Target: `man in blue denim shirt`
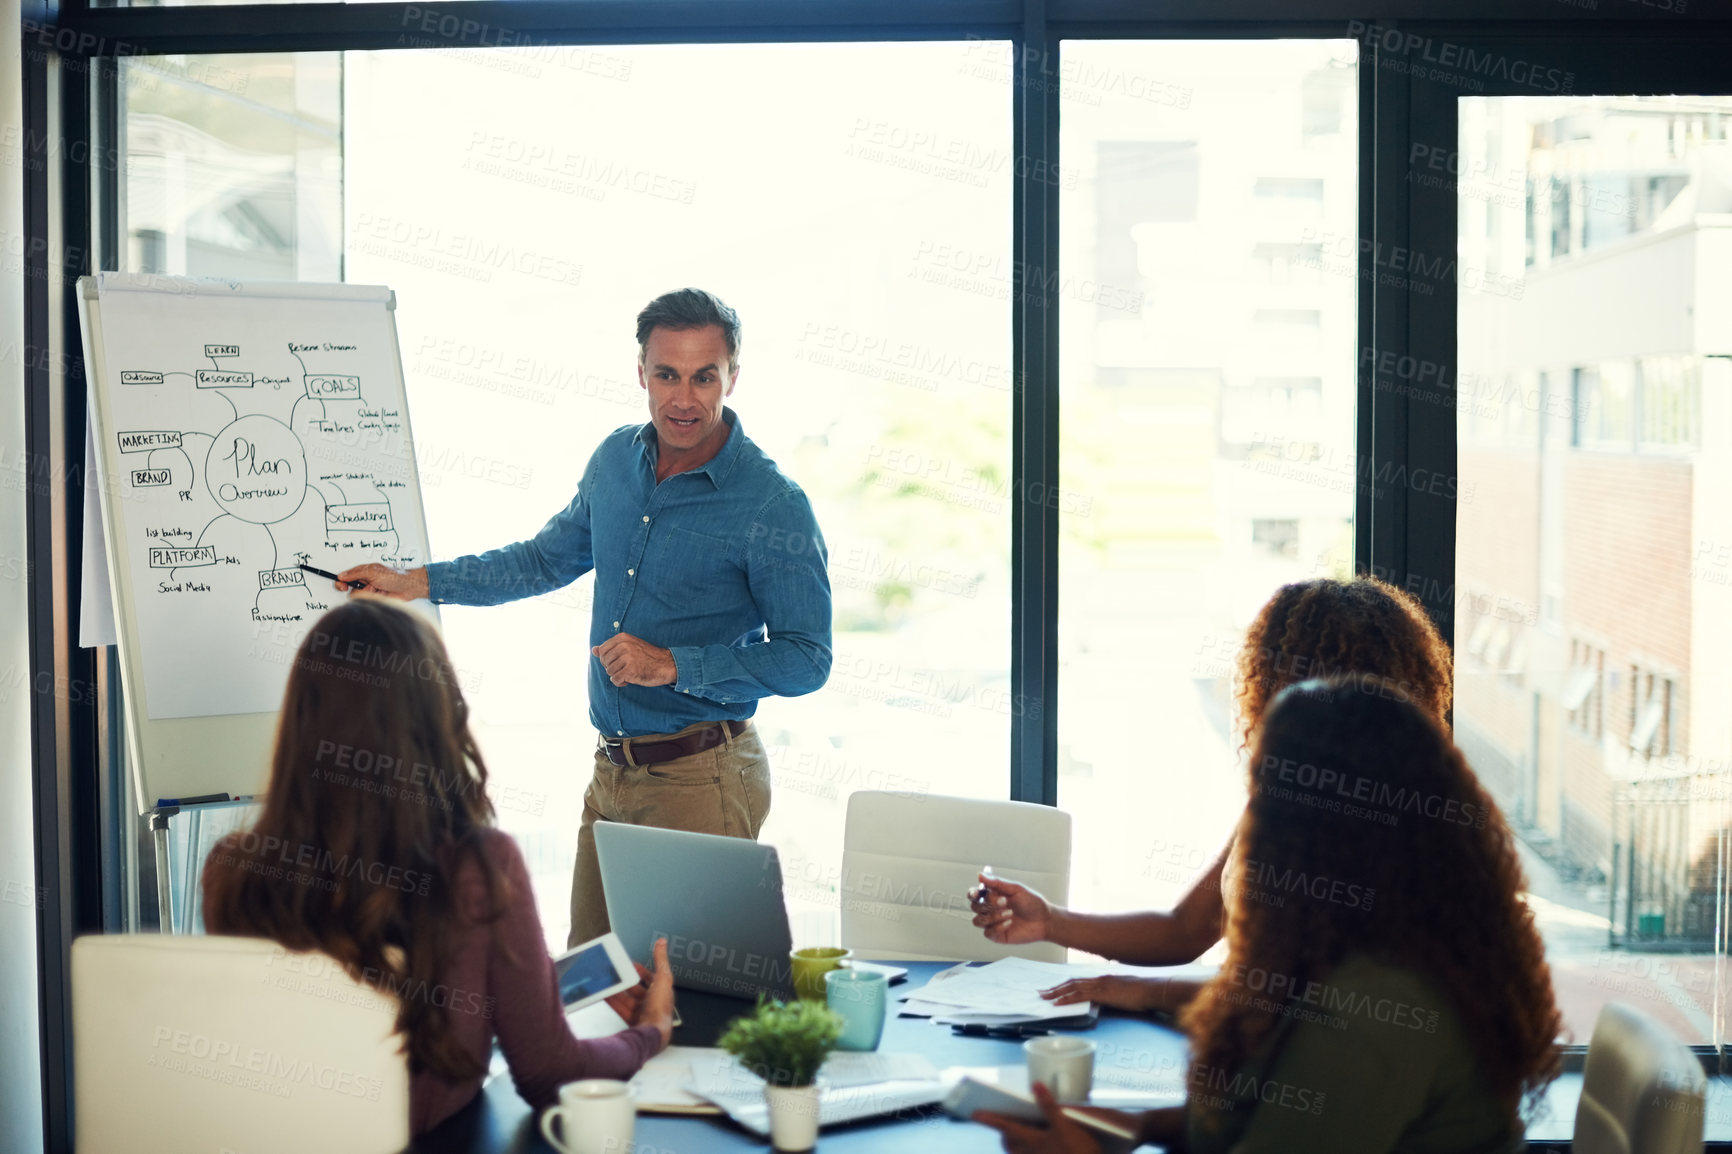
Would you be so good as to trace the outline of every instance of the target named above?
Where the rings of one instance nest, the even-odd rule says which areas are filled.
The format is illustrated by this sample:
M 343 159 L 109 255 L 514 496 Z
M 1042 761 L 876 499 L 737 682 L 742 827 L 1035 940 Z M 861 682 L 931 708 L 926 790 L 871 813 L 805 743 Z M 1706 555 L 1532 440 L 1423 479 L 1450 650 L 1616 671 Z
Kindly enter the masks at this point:
M 582 820 L 573 882 L 571 944 L 585 942 L 609 929 L 591 830 L 594 822 L 605 819 L 755 839 L 771 805 L 768 760 L 750 720 L 760 697 L 804 695 L 824 685 L 831 666 L 831 598 L 823 540 L 806 495 L 746 435 L 735 413 L 723 404 L 737 378 L 740 326 L 735 312 L 707 291 L 685 289 L 656 298 L 638 315 L 639 378 L 648 395 L 651 421 L 611 433 L 593 453 L 573 500 L 530 540 L 406 572 L 371 563 L 343 571 L 339 582 L 366 582 L 363 591 L 456 604 L 489 605 L 554 591 L 595 570 L 588 683 L 590 716 L 600 735 Z

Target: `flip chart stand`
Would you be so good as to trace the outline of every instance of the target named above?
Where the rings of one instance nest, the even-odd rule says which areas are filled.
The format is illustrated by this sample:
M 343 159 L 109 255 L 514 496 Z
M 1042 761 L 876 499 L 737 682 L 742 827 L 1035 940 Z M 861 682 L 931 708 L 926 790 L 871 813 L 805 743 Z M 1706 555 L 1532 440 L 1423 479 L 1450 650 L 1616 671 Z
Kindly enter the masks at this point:
M 303 563 L 336 572 L 364 560 L 418 566 L 429 554 L 391 290 L 384 286 L 227 281 L 106 273 L 79 279 L 78 304 L 91 398 L 90 429 L 124 704 L 126 755 L 139 814 L 256 793 L 267 777 L 281 700 L 296 651 L 319 617 L 346 596 L 298 568 Z M 185 824 L 172 826 L 171 869 Z
M 150 810 L 148 816 L 150 829 L 154 838 L 159 919 L 159 933 L 174 933 L 169 833 L 168 819 L 180 810 L 177 806 Z
M 158 805 L 147 812 L 155 849 L 159 919 L 159 933 L 187 933 L 192 931 L 199 892 L 199 875 L 204 862 L 201 852 L 205 813 L 258 805 L 258 799 L 249 796 L 220 801 Z M 173 860 L 170 819 L 183 813 L 186 818 L 183 876 L 176 876 Z

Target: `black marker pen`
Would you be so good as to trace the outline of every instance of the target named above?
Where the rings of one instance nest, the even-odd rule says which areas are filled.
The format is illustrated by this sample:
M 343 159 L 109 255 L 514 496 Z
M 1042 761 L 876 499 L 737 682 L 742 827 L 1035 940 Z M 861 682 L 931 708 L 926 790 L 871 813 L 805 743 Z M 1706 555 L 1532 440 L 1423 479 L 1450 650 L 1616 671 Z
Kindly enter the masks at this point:
M 337 574 L 302 563 L 297 566 L 304 571 L 336 581 L 340 580 Z M 345 583 L 352 589 L 358 589 L 365 588 L 367 584 L 365 581 L 350 581 Z

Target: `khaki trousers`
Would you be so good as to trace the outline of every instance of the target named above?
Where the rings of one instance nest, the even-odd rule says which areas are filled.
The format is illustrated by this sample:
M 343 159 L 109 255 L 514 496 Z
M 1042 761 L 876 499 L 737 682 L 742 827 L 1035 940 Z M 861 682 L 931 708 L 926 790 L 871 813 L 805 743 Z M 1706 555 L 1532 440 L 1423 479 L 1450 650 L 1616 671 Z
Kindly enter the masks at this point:
M 612 821 L 686 831 L 756 839 L 771 806 L 769 764 L 755 726 L 749 726 L 722 745 L 685 758 L 644 766 L 615 766 L 599 748 L 595 755 L 592 779 L 585 794 L 571 894 L 571 927 L 567 945 L 576 946 L 610 930 L 592 830 L 596 821 Z

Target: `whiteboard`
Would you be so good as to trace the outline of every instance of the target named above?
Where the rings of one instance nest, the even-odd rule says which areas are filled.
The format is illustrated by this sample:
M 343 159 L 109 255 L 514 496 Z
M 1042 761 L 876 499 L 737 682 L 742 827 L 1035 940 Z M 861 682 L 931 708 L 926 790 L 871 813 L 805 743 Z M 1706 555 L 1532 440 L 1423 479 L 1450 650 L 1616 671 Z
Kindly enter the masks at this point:
M 245 282 L 106 273 L 79 279 L 79 307 L 89 379 L 105 548 L 124 672 L 128 746 L 142 812 L 160 800 L 215 794 L 251 795 L 262 791 L 280 702 L 296 650 L 319 615 L 345 598 L 328 581 L 297 569 L 302 562 L 334 572 L 369 560 L 408 568 L 428 560 L 427 533 L 406 402 L 391 290 L 382 286 Z

